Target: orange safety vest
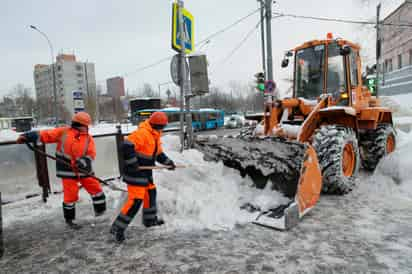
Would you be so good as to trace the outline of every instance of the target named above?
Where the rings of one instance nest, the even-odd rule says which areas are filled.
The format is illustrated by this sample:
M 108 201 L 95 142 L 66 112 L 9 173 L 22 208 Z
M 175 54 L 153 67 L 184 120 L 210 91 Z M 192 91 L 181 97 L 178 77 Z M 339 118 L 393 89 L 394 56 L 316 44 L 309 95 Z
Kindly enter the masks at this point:
M 53 129 L 40 131 L 40 140 L 44 143 L 57 143 L 56 154 L 56 158 L 60 160 L 56 162 L 56 176 L 62 178 L 84 178 L 89 176 L 83 174 L 79 174 L 74 168 L 76 160 L 82 157 L 87 157 L 91 160 L 95 160 L 96 152 L 93 137 L 86 132 L 79 132 L 78 130 L 68 127 L 61 127 Z M 62 163 L 63 160 L 66 164 Z
M 126 168 L 122 179 L 128 184 L 140 186 L 147 186 L 151 182 L 153 182 L 153 174 L 151 170 L 139 170 L 132 166 L 137 161 L 139 166 L 154 166 L 156 161 L 163 162 L 168 158 L 163 152 L 160 137 L 160 133 L 152 128 L 148 120 L 147 120 L 139 124 L 139 128 L 133 132 L 126 138 L 125 142 L 129 142 L 133 144 L 136 152 L 136 158 L 129 159 L 125 161 Z

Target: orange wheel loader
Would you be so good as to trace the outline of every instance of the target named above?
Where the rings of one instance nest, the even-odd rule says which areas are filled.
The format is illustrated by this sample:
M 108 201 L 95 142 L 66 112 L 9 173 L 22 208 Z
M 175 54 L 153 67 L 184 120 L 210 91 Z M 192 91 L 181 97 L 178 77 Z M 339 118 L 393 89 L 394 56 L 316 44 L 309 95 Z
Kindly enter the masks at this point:
M 290 199 L 289 203 L 259 213 L 253 222 L 262 225 L 282 230 L 288 229 L 297 224 L 302 217 L 314 207 L 318 200 L 321 192 L 331 194 L 345 194 L 352 190 L 360 167 L 373 171 L 383 156 L 394 151 L 396 143 L 396 134 L 393 126 L 391 109 L 380 106 L 379 100 L 362 84 L 360 49 L 358 45 L 342 39 L 334 39 L 328 35 L 327 40 L 315 40 L 307 42 L 287 52 L 281 67 L 287 67 L 290 57 L 294 56 L 293 97 L 280 100 L 269 100 L 265 103 L 262 121 L 250 134 L 241 134 L 235 138 L 216 138 L 196 141 L 196 145 L 205 155 L 206 159 L 222 161 L 225 165 L 239 170 L 243 176 L 251 176 L 257 188 L 263 188 L 270 182 L 273 189 L 281 192 Z

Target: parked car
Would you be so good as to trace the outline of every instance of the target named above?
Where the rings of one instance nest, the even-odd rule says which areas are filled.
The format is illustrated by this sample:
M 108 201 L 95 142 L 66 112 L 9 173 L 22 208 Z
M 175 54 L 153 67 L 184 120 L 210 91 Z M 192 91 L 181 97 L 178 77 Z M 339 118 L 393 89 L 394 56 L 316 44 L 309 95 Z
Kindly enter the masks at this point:
M 229 128 L 239 128 L 243 126 L 244 124 L 244 122 L 241 116 L 237 115 L 231 115 L 226 124 L 226 127 Z

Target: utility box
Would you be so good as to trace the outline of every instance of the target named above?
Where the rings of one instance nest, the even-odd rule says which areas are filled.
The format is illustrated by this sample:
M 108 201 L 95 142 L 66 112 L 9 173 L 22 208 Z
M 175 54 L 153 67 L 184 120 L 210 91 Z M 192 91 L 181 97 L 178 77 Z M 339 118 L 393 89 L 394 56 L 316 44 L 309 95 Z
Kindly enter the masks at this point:
M 209 83 L 207 67 L 207 62 L 206 55 L 194 55 L 188 57 L 189 61 L 190 74 L 191 90 L 193 95 L 197 96 L 205 94 L 209 92 Z

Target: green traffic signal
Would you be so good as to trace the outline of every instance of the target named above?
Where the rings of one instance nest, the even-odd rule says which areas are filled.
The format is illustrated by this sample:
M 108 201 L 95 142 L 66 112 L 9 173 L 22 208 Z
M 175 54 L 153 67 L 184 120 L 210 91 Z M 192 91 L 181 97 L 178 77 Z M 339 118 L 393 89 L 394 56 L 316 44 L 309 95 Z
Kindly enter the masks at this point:
M 372 94 L 374 94 L 376 89 L 376 79 L 375 79 L 371 78 L 373 79 L 368 79 L 368 87 Z
M 261 91 L 264 91 L 265 90 L 265 86 L 264 83 L 258 83 L 257 85 L 257 89 Z
M 260 91 L 264 91 L 265 89 L 265 74 L 263 72 L 259 72 L 254 75 L 256 79 L 255 81 L 256 83 L 256 89 Z

